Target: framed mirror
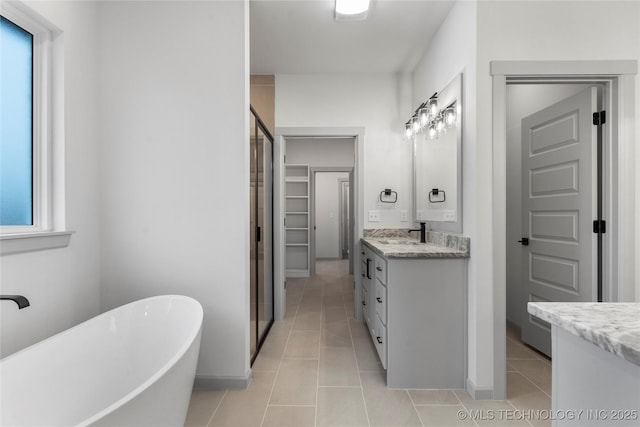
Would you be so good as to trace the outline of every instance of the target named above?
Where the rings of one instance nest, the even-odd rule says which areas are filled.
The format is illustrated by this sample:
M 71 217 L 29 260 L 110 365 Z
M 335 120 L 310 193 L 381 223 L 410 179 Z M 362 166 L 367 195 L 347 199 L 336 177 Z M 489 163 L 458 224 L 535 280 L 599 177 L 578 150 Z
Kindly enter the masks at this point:
M 430 114 L 427 125 L 418 133 L 413 136 L 414 205 L 413 210 L 415 222 L 427 222 L 431 230 L 462 233 L 462 78 L 462 74 L 458 74 L 446 87 L 423 104 L 427 105 L 437 96 L 438 114 Z

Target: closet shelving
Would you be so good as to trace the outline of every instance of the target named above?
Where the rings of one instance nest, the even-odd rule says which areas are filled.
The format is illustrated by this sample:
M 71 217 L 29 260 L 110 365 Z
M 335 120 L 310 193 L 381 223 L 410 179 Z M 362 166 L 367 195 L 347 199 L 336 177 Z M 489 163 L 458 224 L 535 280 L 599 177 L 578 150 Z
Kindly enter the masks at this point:
M 285 183 L 286 189 L 285 195 L 286 231 L 286 277 L 309 277 L 309 239 L 309 165 L 286 165 Z

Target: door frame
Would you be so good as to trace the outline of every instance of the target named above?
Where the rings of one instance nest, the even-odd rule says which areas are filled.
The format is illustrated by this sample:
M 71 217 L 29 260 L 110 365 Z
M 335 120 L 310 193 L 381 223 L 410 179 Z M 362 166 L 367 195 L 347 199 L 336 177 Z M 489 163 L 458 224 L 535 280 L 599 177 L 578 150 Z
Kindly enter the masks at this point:
M 353 254 L 350 251 L 352 246 L 348 235 L 344 232 L 350 230 L 352 211 L 349 201 L 350 197 L 347 197 L 347 200 L 345 204 L 344 198 L 345 184 L 348 192 L 350 187 L 350 179 L 339 178 L 338 181 L 339 205 L 339 247 L 340 258 L 343 259 L 344 253 L 343 241 L 345 236 L 347 237 L 346 247 L 348 259 L 351 259 Z M 348 212 L 346 220 L 347 224 L 344 223 L 343 210 L 346 208 Z
M 635 87 L 634 76 L 637 72 L 637 62 L 633 60 L 614 61 L 490 61 L 490 72 L 493 81 L 492 96 L 492 148 L 493 154 L 492 199 L 493 283 L 493 399 L 506 399 L 506 156 L 506 87 L 508 83 L 540 81 L 548 82 L 588 80 L 610 82 L 611 92 L 607 106 L 609 126 L 605 133 L 609 142 L 603 154 L 610 176 L 605 178 L 604 188 L 612 196 L 604 199 L 604 217 L 610 220 L 603 248 L 607 252 L 605 263 L 611 266 L 604 276 L 605 282 L 611 283 L 609 294 L 604 296 L 605 300 L 629 301 L 634 299 L 635 289 L 635 266 L 624 260 L 633 259 L 637 231 L 635 227 L 635 191 L 634 166 L 636 154 L 634 147 L 635 120 Z
M 315 137 L 344 137 L 355 138 L 354 170 L 354 184 L 351 190 L 354 197 L 354 208 L 352 212 L 355 224 L 352 230 L 353 240 L 353 253 L 359 252 L 359 240 L 363 236 L 364 222 L 364 194 L 363 190 L 364 180 L 364 159 L 365 127 L 276 127 L 274 142 L 274 223 L 274 288 L 275 320 L 284 320 L 286 308 L 286 300 L 285 283 L 286 279 L 285 258 L 285 170 L 286 138 Z M 360 301 L 359 276 L 353 276 L 356 280 L 354 304 L 356 319 L 362 319 L 362 309 L 355 301 Z

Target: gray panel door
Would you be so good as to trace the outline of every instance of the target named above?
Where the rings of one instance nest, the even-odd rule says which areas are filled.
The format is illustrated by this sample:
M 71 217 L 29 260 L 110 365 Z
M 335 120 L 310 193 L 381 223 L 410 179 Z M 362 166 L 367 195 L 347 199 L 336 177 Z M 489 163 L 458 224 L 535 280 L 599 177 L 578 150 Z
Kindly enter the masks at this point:
M 549 324 L 529 315 L 526 310 L 526 303 L 530 301 L 545 301 L 568 302 L 597 300 L 597 235 L 592 232 L 593 221 L 597 216 L 597 130 L 592 121 L 592 114 L 597 108 L 597 88 L 588 89 L 522 119 L 522 189 L 523 237 L 529 237 L 529 246 L 523 246 L 524 252 L 522 282 L 525 290 L 522 317 L 522 340 L 547 355 L 551 356 L 551 341 Z

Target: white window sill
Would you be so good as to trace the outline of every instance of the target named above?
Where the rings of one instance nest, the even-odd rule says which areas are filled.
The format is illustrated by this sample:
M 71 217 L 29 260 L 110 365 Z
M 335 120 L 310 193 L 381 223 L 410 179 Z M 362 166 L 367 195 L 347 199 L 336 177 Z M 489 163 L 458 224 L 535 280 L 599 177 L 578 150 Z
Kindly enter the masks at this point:
M 71 236 L 74 232 L 72 231 L 63 231 L 61 232 L 35 232 L 8 234 L 0 235 L 0 255 L 4 255 L 50 249 L 68 247 Z

